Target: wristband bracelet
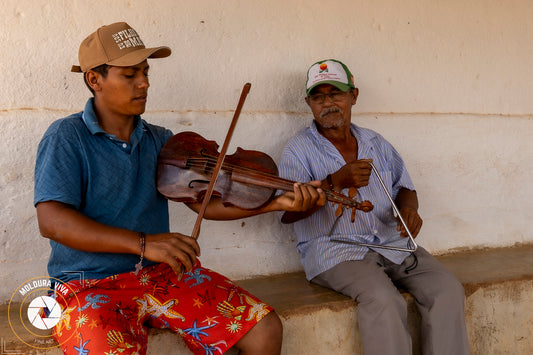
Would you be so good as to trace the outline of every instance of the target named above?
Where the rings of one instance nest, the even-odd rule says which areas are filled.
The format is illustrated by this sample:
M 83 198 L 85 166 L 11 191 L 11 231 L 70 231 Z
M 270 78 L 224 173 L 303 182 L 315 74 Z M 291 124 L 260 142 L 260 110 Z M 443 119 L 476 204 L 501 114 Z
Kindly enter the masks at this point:
M 140 254 L 140 260 L 135 266 L 135 275 L 138 275 L 139 271 L 143 268 L 142 263 L 144 256 L 146 240 L 146 236 L 144 232 L 139 232 L 139 240 L 141 253 Z

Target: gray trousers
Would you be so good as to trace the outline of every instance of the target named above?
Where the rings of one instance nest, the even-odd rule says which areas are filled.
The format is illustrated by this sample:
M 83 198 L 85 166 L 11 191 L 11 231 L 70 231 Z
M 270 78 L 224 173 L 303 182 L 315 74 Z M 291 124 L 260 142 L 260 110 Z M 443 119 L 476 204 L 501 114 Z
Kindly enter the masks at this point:
M 421 316 L 421 335 L 422 353 L 426 355 L 455 355 L 470 354 L 464 315 L 464 290 L 457 278 L 423 248 L 419 247 L 415 253 L 411 255 L 400 265 L 396 265 L 372 250 L 365 256 L 364 260 L 344 262 L 317 276 L 310 281 L 346 295 L 358 302 L 358 322 L 365 355 L 412 355 L 411 339 L 407 327 L 407 308 L 405 300 L 396 287 L 402 288 L 407 291 L 415 298 L 417 307 Z

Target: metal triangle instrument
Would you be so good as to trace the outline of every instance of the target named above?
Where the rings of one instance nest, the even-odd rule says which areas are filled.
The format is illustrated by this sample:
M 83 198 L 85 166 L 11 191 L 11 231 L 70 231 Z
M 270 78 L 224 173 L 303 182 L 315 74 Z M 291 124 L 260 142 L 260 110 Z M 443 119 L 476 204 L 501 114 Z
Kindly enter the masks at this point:
M 350 240 L 335 238 L 329 239 L 334 242 L 356 245 L 364 246 L 372 248 L 376 248 L 392 250 L 410 252 L 415 252 L 418 247 L 410 231 L 401 215 L 399 210 L 395 203 L 378 171 L 372 162 L 369 162 L 381 185 L 388 198 L 389 199 L 396 214 L 407 232 L 409 239 L 407 248 L 373 244 L 369 243 L 357 242 Z M 337 219 L 334 225 L 335 226 L 338 219 Z M 412 248 L 408 248 L 411 244 Z

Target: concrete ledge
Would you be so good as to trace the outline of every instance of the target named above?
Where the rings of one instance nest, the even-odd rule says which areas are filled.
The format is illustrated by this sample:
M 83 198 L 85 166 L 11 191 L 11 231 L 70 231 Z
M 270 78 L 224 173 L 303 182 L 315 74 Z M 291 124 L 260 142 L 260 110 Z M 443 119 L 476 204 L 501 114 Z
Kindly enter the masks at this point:
M 440 261 L 458 277 L 465 287 L 466 299 L 466 317 L 472 354 L 530 354 L 533 347 L 533 273 L 533 244 L 514 247 L 460 252 L 437 257 Z M 362 354 L 357 327 L 357 308 L 355 302 L 344 296 L 307 282 L 302 272 L 242 280 L 237 283 L 274 307 L 282 319 L 284 326 L 283 354 Z M 2 342 L 0 354 L 60 354 L 59 349 L 39 350 L 25 345 L 13 335 L 7 323 L 7 306 L 0 306 L 0 334 Z M 151 329 L 148 354 L 190 354 L 181 339 L 170 331 Z M 414 354 L 419 354 L 418 315 L 413 299 L 409 294 L 405 294 L 409 308 L 409 327 L 413 338 Z

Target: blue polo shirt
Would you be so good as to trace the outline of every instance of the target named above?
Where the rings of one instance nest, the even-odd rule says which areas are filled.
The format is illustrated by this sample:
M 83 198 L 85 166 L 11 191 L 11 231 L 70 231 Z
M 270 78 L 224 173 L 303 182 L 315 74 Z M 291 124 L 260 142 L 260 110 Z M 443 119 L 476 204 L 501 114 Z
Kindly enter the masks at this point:
M 173 135 L 170 130 L 146 123 L 140 116 L 135 117 L 135 128 L 128 142 L 122 141 L 102 130 L 98 123 L 94 110 L 94 99 L 90 98 L 83 111 L 53 122 L 44 135 L 38 147 L 35 176 L 34 205 L 46 201 L 58 201 L 69 205 L 86 216 L 103 224 L 151 234 L 169 232 L 168 202 L 156 189 L 157 158 L 160 150 L 166 141 Z M 50 240 L 52 250 L 48 265 L 49 276 L 66 281 L 79 277 L 76 273 L 83 272 L 85 279 L 100 279 L 116 274 L 132 271 L 140 256 L 131 254 L 98 253 L 86 252 L 70 248 Z

